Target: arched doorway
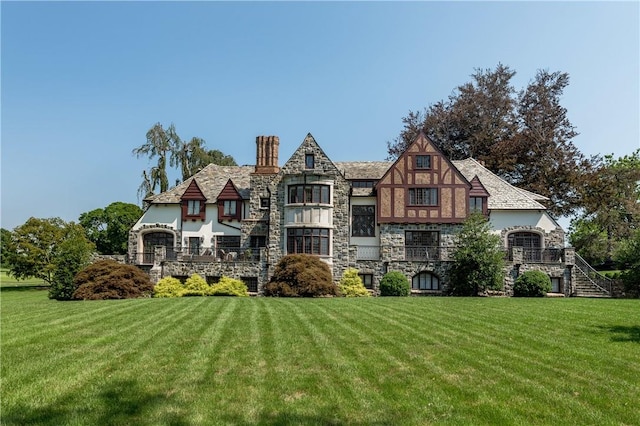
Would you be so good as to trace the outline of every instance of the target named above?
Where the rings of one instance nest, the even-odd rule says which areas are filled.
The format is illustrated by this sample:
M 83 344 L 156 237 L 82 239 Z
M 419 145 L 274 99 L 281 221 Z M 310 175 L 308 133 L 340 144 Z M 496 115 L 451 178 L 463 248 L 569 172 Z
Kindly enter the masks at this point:
M 170 258 L 174 252 L 174 236 L 172 233 L 160 231 L 156 231 L 143 234 L 143 263 L 148 264 L 154 263 L 154 257 L 155 247 L 160 246 L 164 246 L 166 249 L 166 254 L 167 258 Z

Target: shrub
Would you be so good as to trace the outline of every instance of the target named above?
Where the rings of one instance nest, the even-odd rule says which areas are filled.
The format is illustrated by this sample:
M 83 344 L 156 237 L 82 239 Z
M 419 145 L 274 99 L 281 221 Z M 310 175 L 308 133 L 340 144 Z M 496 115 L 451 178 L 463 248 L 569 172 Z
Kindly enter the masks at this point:
M 182 296 L 205 296 L 210 295 L 211 290 L 211 286 L 206 282 L 206 280 L 199 275 L 194 273 L 186 280 Z
M 295 254 L 282 257 L 275 268 L 274 273 L 269 282 L 265 287 L 265 295 L 270 296 L 293 297 L 307 297 L 328 296 L 339 295 L 338 287 L 333 283 L 331 272 L 327 264 L 315 256 L 300 254 Z
M 488 290 L 502 290 L 503 282 L 504 254 L 500 237 L 491 233 L 491 228 L 489 222 L 482 214 L 474 213 L 464 223 L 461 230 L 455 235 L 455 248 L 453 252 L 453 262 L 451 263 L 449 283 L 447 287 L 447 292 L 452 295 L 461 296 L 476 296 L 480 293 L 484 293 Z
M 158 281 L 154 287 L 153 297 L 162 298 L 181 297 L 184 291 L 184 287 L 178 278 L 171 277 L 165 277 Z
M 541 271 L 526 271 L 515 280 L 513 290 L 515 297 L 542 297 L 551 291 L 551 281 L 548 275 Z
M 222 276 L 218 283 L 214 284 L 211 288 L 210 294 L 214 296 L 229 296 L 248 297 L 249 295 L 247 287 L 244 282 L 240 280 L 231 278 L 230 277 Z
M 153 286 L 147 274 L 135 266 L 122 264 L 112 260 L 103 260 L 90 265 L 78 273 L 74 279 L 74 283 L 77 288 L 73 294 L 73 299 L 80 300 L 121 299 L 144 297 L 150 296 L 153 292 Z
M 369 291 L 365 288 L 361 278 L 358 274 L 358 270 L 353 268 L 348 268 L 344 273 L 338 285 L 341 294 L 346 297 L 366 297 L 370 296 Z
M 380 296 L 409 296 L 410 292 L 410 284 L 406 276 L 402 273 L 398 271 L 390 271 L 384 275 L 380 283 Z

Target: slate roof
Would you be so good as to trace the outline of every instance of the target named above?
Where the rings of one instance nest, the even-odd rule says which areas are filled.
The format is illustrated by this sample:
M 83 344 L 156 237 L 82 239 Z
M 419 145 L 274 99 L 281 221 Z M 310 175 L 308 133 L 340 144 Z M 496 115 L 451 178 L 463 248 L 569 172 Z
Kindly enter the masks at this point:
M 539 210 L 544 210 L 547 208 L 539 202 L 549 198 L 515 187 L 499 177 L 472 158 L 462 160 L 453 160 L 452 162 L 457 169 L 470 181 L 477 175 L 482 184 L 489 193 L 488 204 L 488 209 L 503 210 L 516 209 Z
M 183 194 L 194 178 L 209 203 L 215 201 L 230 178 L 244 200 L 249 198 L 250 175 L 255 171 L 255 166 L 251 165 L 241 166 L 222 166 L 210 164 L 192 177 L 163 193 L 150 197 L 145 200 L 154 204 L 179 204 Z M 469 158 L 464 160 L 452 160 L 453 165 L 470 181 L 476 176 L 489 193 L 488 208 L 500 210 L 517 209 L 540 210 L 547 209 L 540 201 L 549 200 L 544 196 L 518 188 L 508 183 L 483 166 L 476 160 Z M 358 162 L 334 162 L 336 166 L 347 180 L 379 180 L 393 163 L 388 161 L 360 161 Z M 353 188 L 353 196 L 372 196 L 373 188 Z
M 163 193 L 150 197 L 145 200 L 154 204 L 165 204 L 180 203 L 181 196 L 194 178 L 208 202 L 215 201 L 230 178 L 238 190 L 243 199 L 249 199 L 249 194 L 250 174 L 255 171 L 255 166 L 222 166 L 210 164 L 190 178 L 176 186 Z
M 347 180 L 379 180 L 394 162 L 387 161 L 361 161 L 357 162 L 336 162 L 334 163 Z

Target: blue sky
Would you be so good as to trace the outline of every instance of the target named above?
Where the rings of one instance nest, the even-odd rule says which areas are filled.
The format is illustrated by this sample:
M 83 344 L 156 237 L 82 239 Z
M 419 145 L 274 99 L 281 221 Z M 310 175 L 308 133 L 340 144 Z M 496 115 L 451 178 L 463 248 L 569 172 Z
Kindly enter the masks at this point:
M 138 203 L 136 192 L 148 160 L 133 158 L 130 151 L 144 142 L 146 131 L 155 123 L 174 124 L 181 138 L 204 137 L 208 147 L 232 155 L 239 164 L 255 164 L 255 136 L 279 135 L 281 164 L 285 162 L 310 131 L 333 161 L 385 160 L 387 143 L 401 131 L 401 117 L 447 97 L 455 87 L 468 81 L 475 68 L 494 68 L 500 62 L 515 70 L 514 85 L 523 89 L 539 69 L 568 72 L 571 80 L 562 102 L 580 134 L 573 142 L 585 155 L 612 153 L 619 157 L 640 148 L 640 24 L 640 2 L 547 2 L 411 2 L 401 3 L 379 2 L 239 2 L 1 2 L 1 227 L 12 229 L 33 216 L 77 220 L 81 213 L 119 201 Z

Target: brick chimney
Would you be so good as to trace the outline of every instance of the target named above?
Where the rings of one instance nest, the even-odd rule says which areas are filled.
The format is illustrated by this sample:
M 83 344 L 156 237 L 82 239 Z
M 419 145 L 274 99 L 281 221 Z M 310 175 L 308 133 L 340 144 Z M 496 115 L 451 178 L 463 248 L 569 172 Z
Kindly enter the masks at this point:
M 260 174 L 273 174 L 278 173 L 279 169 L 278 162 L 279 136 L 256 136 L 256 143 L 257 147 L 256 156 L 256 160 L 255 173 Z

